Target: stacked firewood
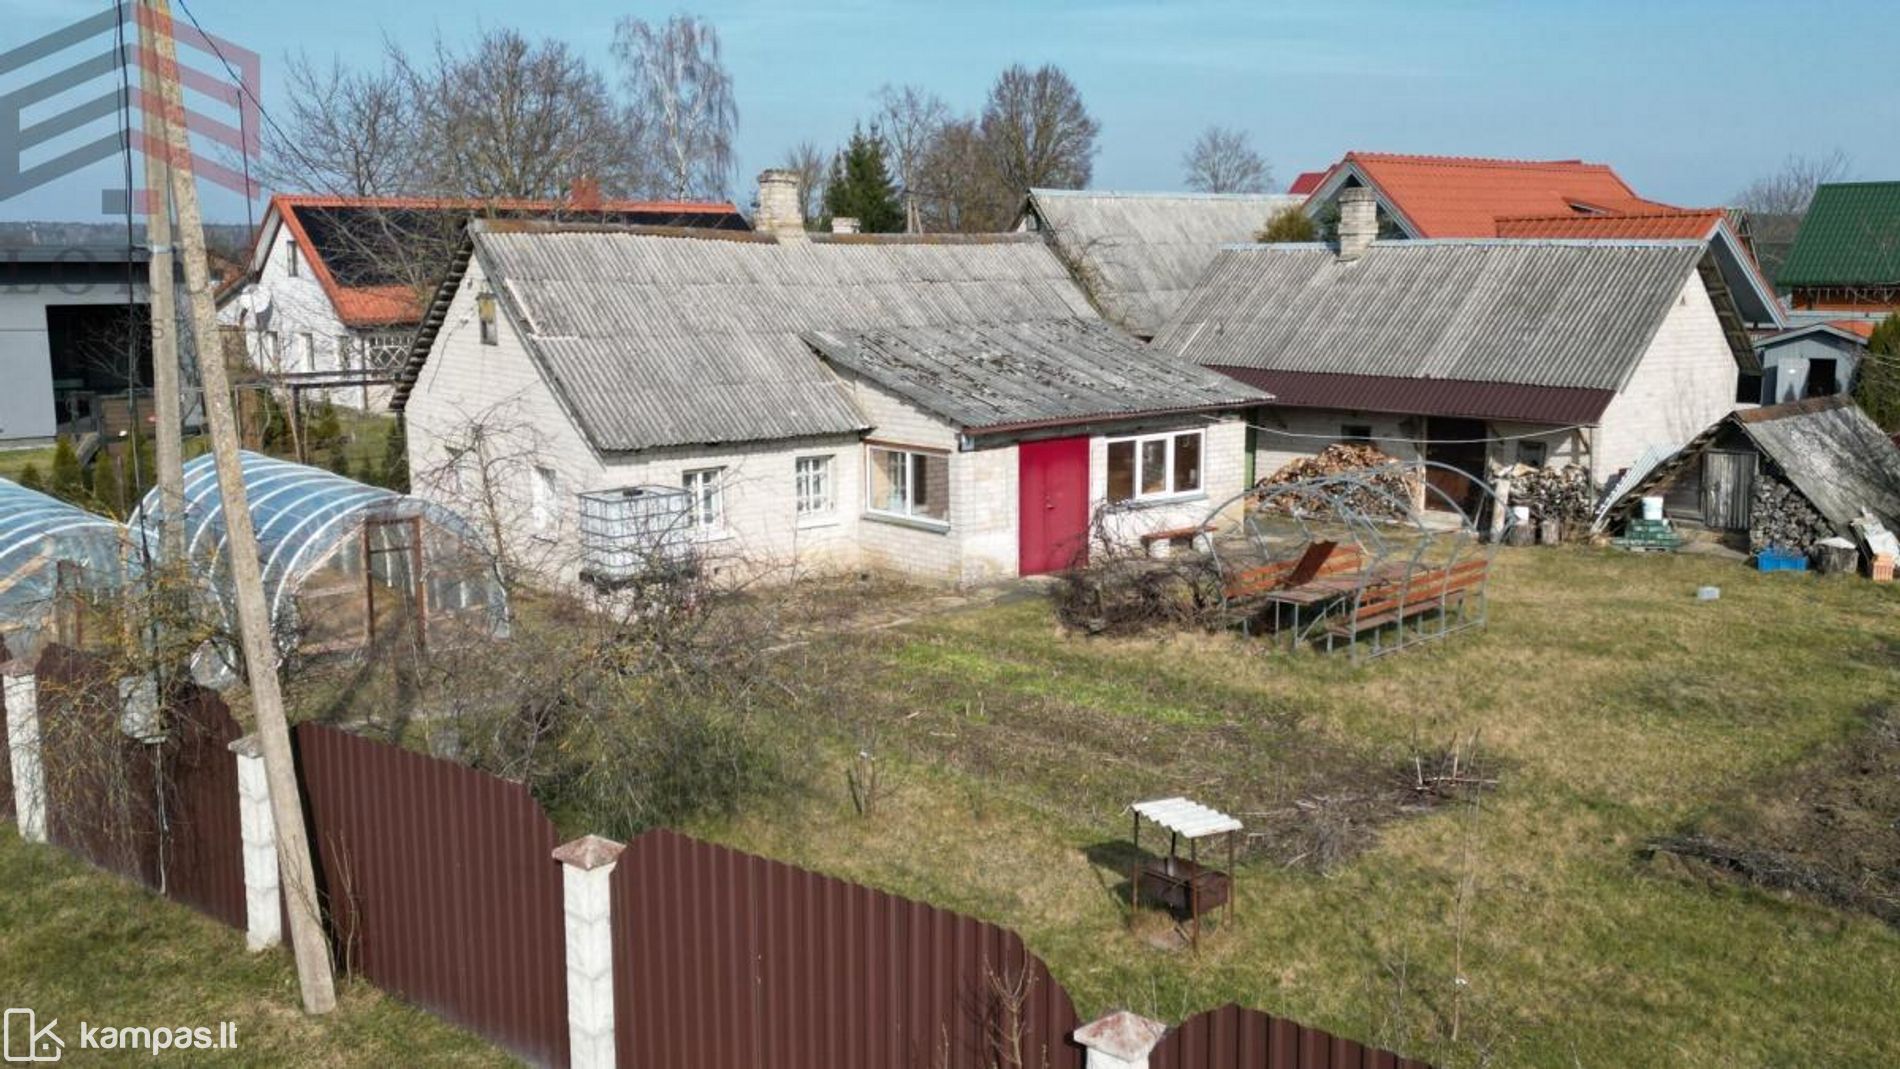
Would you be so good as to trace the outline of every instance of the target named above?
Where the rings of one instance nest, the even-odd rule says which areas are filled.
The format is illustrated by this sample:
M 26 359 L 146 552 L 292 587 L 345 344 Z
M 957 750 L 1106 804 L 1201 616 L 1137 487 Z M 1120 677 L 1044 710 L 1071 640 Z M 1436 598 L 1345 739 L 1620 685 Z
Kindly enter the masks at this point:
M 1782 547 L 1805 552 L 1811 550 L 1814 544 L 1836 533 L 1831 525 L 1800 493 L 1780 478 L 1764 473 L 1757 477 L 1753 498 L 1749 534 L 1751 550 L 1758 553 L 1768 546 Z
M 1367 477 L 1367 482 L 1379 492 L 1360 487 L 1332 487 L 1329 492 L 1338 494 L 1345 505 L 1363 515 L 1395 520 L 1405 514 L 1405 504 L 1413 500 L 1415 485 L 1413 471 L 1395 466 L 1395 458 L 1368 444 L 1335 443 L 1314 456 L 1290 462 L 1257 483 L 1260 489 L 1374 469 L 1383 469 Z M 1312 509 L 1320 508 L 1316 501 L 1286 497 L 1275 500 L 1281 508 L 1296 506 Z
M 1529 507 L 1534 520 L 1557 521 L 1567 530 L 1584 530 L 1593 515 L 1596 502 L 1596 493 L 1587 468 L 1573 464 L 1560 467 L 1537 467 L 1518 465 L 1498 473 L 1497 478 L 1509 480 L 1509 505 Z

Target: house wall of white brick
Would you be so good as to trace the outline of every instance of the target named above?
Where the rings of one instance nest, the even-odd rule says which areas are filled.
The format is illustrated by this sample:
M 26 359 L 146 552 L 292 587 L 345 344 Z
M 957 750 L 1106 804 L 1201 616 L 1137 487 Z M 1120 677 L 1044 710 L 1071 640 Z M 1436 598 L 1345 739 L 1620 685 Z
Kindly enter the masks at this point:
M 338 371 L 346 366 L 361 367 L 362 349 L 368 335 L 345 326 L 310 264 L 307 249 L 299 255 L 297 274 L 291 274 L 291 246 L 296 242 L 290 227 L 277 223 L 253 285 L 270 300 L 262 314 L 248 311 L 239 295 L 227 299 L 219 312 L 220 325 L 241 330 L 250 366 L 268 374 Z M 377 413 L 386 410 L 391 390 L 388 386 L 346 387 L 307 391 L 306 397 L 327 399 L 334 403 Z
M 1679 447 L 1735 408 L 1738 366 L 1699 273 L 1692 271 L 1634 372 L 1604 412 L 1593 446 L 1592 471 L 1599 484 L 1629 465 L 1651 446 Z

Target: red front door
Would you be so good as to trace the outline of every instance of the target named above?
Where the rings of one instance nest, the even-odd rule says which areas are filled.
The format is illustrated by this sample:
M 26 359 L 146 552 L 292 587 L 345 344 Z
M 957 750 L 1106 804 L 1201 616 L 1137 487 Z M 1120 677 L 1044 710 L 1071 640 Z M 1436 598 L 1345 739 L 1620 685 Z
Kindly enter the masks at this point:
M 1025 576 L 1061 571 L 1086 563 L 1088 527 L 1089 441 L 1086 437 L 1025 442 L 1019 446 L 1020 532 L 1019 571 Z

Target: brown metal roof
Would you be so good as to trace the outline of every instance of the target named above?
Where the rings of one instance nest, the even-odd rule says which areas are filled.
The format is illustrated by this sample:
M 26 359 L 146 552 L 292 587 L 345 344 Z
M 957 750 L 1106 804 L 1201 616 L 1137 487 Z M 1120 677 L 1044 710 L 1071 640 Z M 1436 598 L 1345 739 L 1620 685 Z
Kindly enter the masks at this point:
M 1613 397 L 1613 390 L 1570 387 L 1536 386 L 1496 382 L 1284 371 L 1213 365 L 1213 369 L 1274 396 L 1273 405 L 1415 415 L 1505 420 L 1562 425 L 1595 425 Z

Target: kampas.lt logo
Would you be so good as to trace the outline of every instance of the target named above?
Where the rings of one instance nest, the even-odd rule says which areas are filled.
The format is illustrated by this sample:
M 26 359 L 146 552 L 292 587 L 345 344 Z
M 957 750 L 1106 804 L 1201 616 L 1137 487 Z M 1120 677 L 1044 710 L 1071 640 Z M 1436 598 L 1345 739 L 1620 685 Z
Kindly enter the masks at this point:
M 14 1064 L 59 1062 L 64 1054 L 64 1042 L 55 1031 L 58 1022 L 57 1017 L 41 1027 L 34 1009 L 11 1008 L 5 1011 L 3 1045 L 0 1052 L 5 1062 Z
M 254 161 L 259 153 L 259 56 L 228 41 L 172 22 L 141 3 L 117 6 L 20 45 L 0 49 L 0 202 L 56 181 L 126 151 L 127 131 L 121 128 L 121 114 L 133 107 L 144 117 L 129 133 L 133 149 L 168 158 L 168 145 L 146 134 L 165 113 L 163 101 L 146 95 L 141 72 L 163 73 L 197 98 L 223 107 L 170 112 L 199 144 L 221 146 L 223 157 Z M 242 171 L 193 151 L 189 163 L 198 177 L 251 198 L 260 187 Z M 144 213 L 149 200 L 137 191 L 103 189 L 100 207 L 108 215 L 122 214 L 129 198 L 135 211 Z M 139 44 L 141 26 L 150 40 L 172 39 L 179 62 L 167 63 L 156 50 Z M 186 63 L 179 45 L 189 47 L 203 70 Z M 48 60 L 63 64 L 56 71 L 42 72 Z M 71 102 L 90 89 L 95 95 Z

